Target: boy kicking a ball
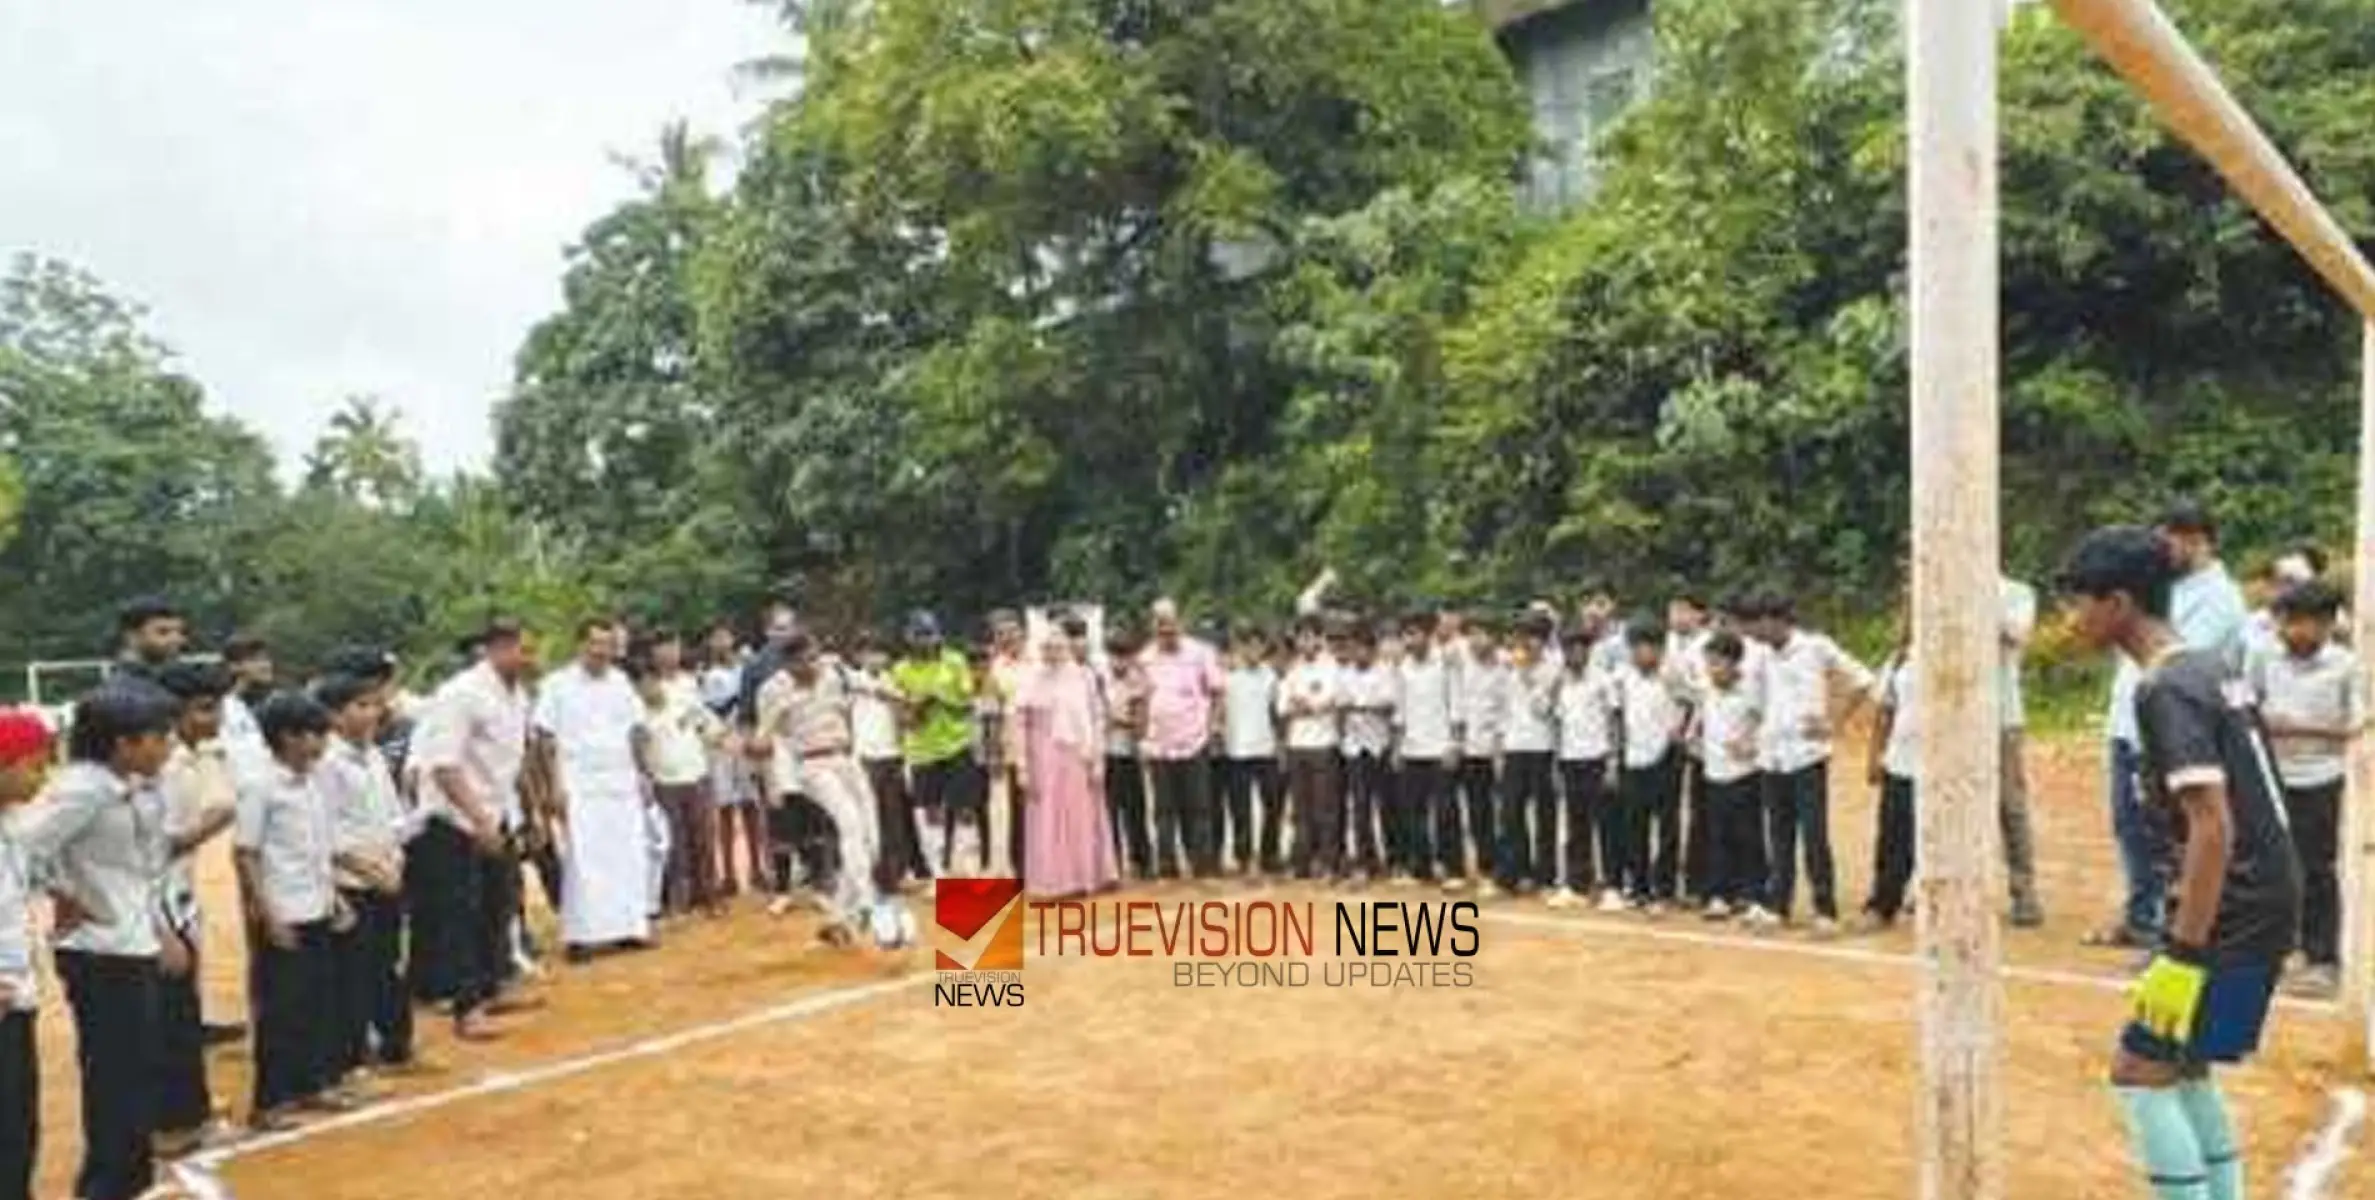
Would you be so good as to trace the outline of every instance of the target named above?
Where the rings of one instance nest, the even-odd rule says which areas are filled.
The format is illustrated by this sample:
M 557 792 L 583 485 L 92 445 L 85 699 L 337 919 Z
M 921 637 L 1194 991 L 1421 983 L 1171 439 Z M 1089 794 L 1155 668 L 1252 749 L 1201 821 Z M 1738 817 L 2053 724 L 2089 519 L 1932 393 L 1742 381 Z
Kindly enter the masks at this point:
M 2270 753 L 2246 688 L 2217 652 L 2187 649 L 2169 624 L 2170 591 L 2180 571 L 2157 535 L 2142 528 L 2116 526 L 2087 536 L 2062 577 L 2080 635 L 2096 648 L 2119 649 L 2144 667 L 2137 694 L 2143 784 L 2148 800 L 2171 810 L 2182 851 L 2175 913 L 2162 946 L 2131 988 L 2135 1017 L 2123 1031 L 2110 1072 L 2138 1160 L 2161 1200 L 2239 1200 L 2244 1195 L 2240 1148 L 2212 1067 L 2241 1062 L 2257 1049 L 2283 961 L 2294 947 L 2302 896 L 2301 873 L 2283 816 Z

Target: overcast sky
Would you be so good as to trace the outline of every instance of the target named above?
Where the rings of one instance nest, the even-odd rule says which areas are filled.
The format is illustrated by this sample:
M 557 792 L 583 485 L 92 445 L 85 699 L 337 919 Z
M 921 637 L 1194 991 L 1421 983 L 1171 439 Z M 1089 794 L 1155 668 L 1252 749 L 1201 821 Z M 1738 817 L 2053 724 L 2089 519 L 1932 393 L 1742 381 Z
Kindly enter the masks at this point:
M 76 262 L 150 310 L 150 324 L 222 408 L 267 434 L 286 459 L 301 454 L 341 396 L 376 391 L 399 405 L 433 469 L 483 464 L 492 449 L 487 417 L 525 329 L 556 306 L 564 248 L 588 222 L 634 189 L 609 152 L 646 155 L 664 121 L 685 116 L 702 132 L 730 133 L 756 112 L 760 99 L 733 79 L 733 64 L 783 47 L 784 35 L 766 10 L 732 0 L 0 0 L 0 259 L 26 249 Z

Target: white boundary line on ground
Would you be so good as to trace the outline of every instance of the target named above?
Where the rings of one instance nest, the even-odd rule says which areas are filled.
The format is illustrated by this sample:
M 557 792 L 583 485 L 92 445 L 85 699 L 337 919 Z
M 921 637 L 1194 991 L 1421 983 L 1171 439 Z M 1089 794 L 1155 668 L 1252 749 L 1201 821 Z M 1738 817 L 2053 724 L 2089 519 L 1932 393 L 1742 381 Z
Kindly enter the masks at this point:
M 1806 942 L 1787 938 L 1691 930 L 1625 921 L 1494 910 L 1487 908 L 1481 914 L 1486 921 L 1585 936 L 1601 935 L 1732 950 L 1792 955 L 1903 969 L 1921 966 L 1918 955 L 1851 945 Z M 2003 972 L 2006 978 L 2025 982 L 2108 991 L 2123 991 L 2130 982 L 2128 977 L 2008 964 Z M 2328 1016 L 2340 1014 L 2336 1003 L 2279 995 L 2274 1003 L 2287 1009 Z
M 2367 1115 L 2367 1096 L 2356 1087 L 2339 1087 L 2333 1093 L 2334 1116 L 2319 1132 L 2304 1153 L 2287 1171 L 2284 1195 L 2287 1200 L 2321 1200 L 2331 1194 L 2331 1184 L 2344 1163 L 2351 1157 L 2355 1132 Z
M 580 1075 L 619 1063 L 665 1055 L 684 1048 L 725 1038 L 751 1029 L 798 1020 L 847 1007 L 933 981 L 937 974 L 928 969 L 877 982 L 810 993 L 790 1001 L 728 1020 L 699 1025 L 599 1052 L 557 1060 L 521 1070 L 494 1072 L 461 1087 L 397 1099 L 284 1132 L 253 1138 L 191 1157 L 187 1164 L 201 1173 L 211 1173 L 225 1163 L 335 1133 L 441 1108 L 467 1099 L 515 1091 Z

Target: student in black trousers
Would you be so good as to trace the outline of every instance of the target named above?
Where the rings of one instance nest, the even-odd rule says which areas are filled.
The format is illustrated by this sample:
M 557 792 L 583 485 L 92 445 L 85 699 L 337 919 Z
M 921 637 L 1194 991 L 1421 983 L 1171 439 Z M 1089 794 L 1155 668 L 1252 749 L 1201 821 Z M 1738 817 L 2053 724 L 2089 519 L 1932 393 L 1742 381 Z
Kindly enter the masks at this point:
M 330 733 L 330 712 L 309 696 L 292 692 L 273 696 L 256 715 L 274 762 L 270 768 L 240 782 L 237 859 L 250 927 L 254 1043 L 253 1125 L 264 1133 L 292 1127 L 297 1108 L 334 1113 L 354 1107 L 354 1098 L 339 1089 L 337 1062 L 342 1040 L 335 940 L 352 929 L 352 916 L 338 897 L 334 875 L 332 810 L 314 775 Z
M 40 1082 L 36 1040 L 37 1011 L 32 1008 L 0 1007 L 0 1200 L 32 1200 L 31 1185 L 36 1164 L 39 1135 Z
M 31 875 L 15 846 L 0 840 L 0 1200 L 30 1200 L 39 1136 L 40 1083 L 36 1033 L 39 983 L 34 957 L 36 942 L 31 910 Z M 0 820 L 33 796 L 54 742 L 43 720 L 23 710 L 0 711 Z
M 205 1052 L 208 1040 L 201 1005 L 203 924 L 189 859 L 206 843 L 230 828 L 236 807 L 233 775 L 220 743 L 224 699 L 234 682 L 221 666 L 184 662 L 169 665 L 158 678 L 178 703 L 174 752 L 160 778 L 170 859 L 161 902 L 158 1051 L 154 1122 L 159 1155 L 174 1158 L 201 1147 L 215 1117 Z
M 76 1023 L 84 1155 L 74 1188 L 80 1200 L 132 1200 L 152 1187 L 159 943 L 154 900 L 163 881 L 167 854 L 161 798 L 151 784 L 171 753 L 169 733 L 177 707 L 172 697 L 150 681 L 113 681 L 79 702 L 72 717 L 68 764 L 50 781 L 41 804 L 19 813 L 12 832 L 27 878 L 43 878 L 51 894 L 67 898 L 89 914 L 58 938 L 56 968 Z

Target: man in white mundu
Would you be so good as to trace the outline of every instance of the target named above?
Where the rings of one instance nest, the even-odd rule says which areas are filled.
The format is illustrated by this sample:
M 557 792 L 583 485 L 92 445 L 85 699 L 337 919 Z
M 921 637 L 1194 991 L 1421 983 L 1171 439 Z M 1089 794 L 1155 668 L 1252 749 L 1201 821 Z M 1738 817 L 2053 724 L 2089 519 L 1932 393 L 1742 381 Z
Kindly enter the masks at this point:
M 624 672 L 616 666 L 619 631 L 611 622 L 596 619 L 581 626 L 577 661 L 544 677 L 533 709 L 539 760 L 553 789 L 553 807 L 563 816 L 562 939 L 571 958 L 581 960 L 599 948 L 649 943 L 650 861 L 642 781 L 633 747 L 642 706 Z
M 875 797 L 864 769 L 852 753 L 852 693 L 840 665 L 822 663 L 808 635 L 796 633 L 783 649 L 783 668 L 761 685 L 757 699 L 757 731 L 773 743 L 778 769 L 797 774 L 771 790 L 776 795 L 802 795 L 833 823 L 836 854 L 824 899 L 829 923 L 822 932 L 825 939 L 840 947 L 850 945 L 874 902 L 884 894 L 877 884 L 878 822 Z

